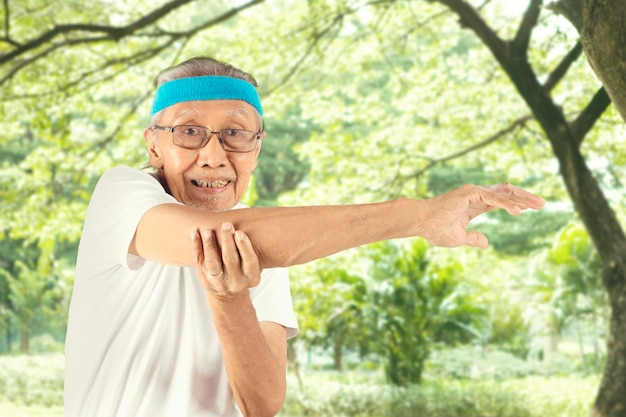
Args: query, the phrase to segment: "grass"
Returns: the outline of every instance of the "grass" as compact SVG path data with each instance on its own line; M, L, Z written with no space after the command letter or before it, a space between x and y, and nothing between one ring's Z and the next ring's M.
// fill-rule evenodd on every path
M280 417L390 417L586 417L596 392L599 381L598 376L582 378L575 376L530 376L519 378L454 379L449 377L429 376L422 385L403 388L388 386L379 372L369 371L349 371L342 373L303 369L301 373L301 383L292 372L288 374L288 397ZM62 399L63 381L63 356L59 354L46 355L18 356L0 356L0 416L23 417L63 417Z
M5 402L0 402L0 416L21 417L63 417L63 406L51 406L51 407L39 405L33 405L29 406L21 405Z
M302 375L302 386L290 375L290 388L287 401L280 417L310 416L365 417L504 417L587 417L599 382L599 377L580 378L573 376L548 377L538 376L502 380L490 379L472 379L428 378L422 385L403 388L388 386L381 378L368 373L357 373L340 374L327 372L307 372Z

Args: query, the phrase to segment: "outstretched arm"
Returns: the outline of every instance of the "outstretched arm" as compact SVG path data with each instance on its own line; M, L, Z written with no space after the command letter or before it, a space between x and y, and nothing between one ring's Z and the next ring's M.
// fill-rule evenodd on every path
M150 209L140 221L129 252L160 263L193 266L191 233L199 229L219 230L224 223L244 232L254 244L261 268L302 264L353 247L381 240L409 237L422 237L436 246L453 247L464 245L487 247L486 236L474 231L467 231L467 227L472 219L495 208L503 208L512 215L516 215L527 209L539 209L545 204L544 199L510 184L503 184L490 187L467 185L432 199L418 200L402 198L388 202L356 205L255 208L212 213L189 207L175 204L163 204Z

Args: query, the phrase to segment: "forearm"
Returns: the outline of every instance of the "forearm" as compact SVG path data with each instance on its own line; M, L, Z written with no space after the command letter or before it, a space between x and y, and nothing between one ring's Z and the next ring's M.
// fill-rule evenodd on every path
M231 222L237 230L245 232L253 243L262 268L302 264L353 247L381 240L419 235L421 201L404 199L381 203L343 206L321 206L282 208L262 208L235 210L213 213L175 204L160 205L148 211L140 223L131 252L152 260L164 263L189 266L193 265L190 234L199 228L217 230L223 222Z
M245 291L233 301L224 302L213 296L208 296L215 325L219 334L225 366L236 401L245 416L273 416L279 412L284 403L286 390L286 343L285 328L273 323L258 323L248 292Z
M246 217L234 223L235 228L244 232L249 236L259 257L262 267L288 266L300 264L324 257L346 249L381 240L412 236L417 233L414 225L416 212L410 213L408 203L405 209L401 211L402 203L397 200L383 203L359 205L299 207L276 211L263 211L259 217L250 218Z

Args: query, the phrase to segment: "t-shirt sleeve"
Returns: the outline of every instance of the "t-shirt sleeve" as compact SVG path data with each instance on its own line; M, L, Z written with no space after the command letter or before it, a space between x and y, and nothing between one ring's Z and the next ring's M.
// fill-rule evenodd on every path
M106 172L99 180L92 196L88 209L80 245L84 247L83 253L92 258L84 261L91 262L92 266L102 264L103 268L108 268L115 264L134 269L140 268L145 260L127 253L139 222L146 212L157 205L168 203L178 203L175 199L166 193L158 180L147 172L127 167L116 167Z
M259 285L250 289L251 298L256 311L259 322L264 321L274 322L285 327L287 332L287 338L293 338L298 332L298 325L292 302L288 270L285 268L271 268L263 271L261 277L261 281Z

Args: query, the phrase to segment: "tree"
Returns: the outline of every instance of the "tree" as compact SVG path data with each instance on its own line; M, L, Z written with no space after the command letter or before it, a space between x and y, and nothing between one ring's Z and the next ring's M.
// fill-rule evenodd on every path
M626 6L621 2L608 2L597 0L558 0L548 5L556 12L563 14L574 26L580 34L583 49L592 68L606 89L614 104L624 120L626 120L626 97L624 93L626 86L626 76L623 70L626 60L624 49L626 42L626 36L622 30L615 30L623 27L623 23L626 19Z
M428 2L440 4L457 16L462 27L471 31L475 37L469 36L465 42L470 44L475 38L484 45L532 114L532 118L542 131L558 164L560 175L576 211L593 242L601 261L604 287L609 295L611 311L607 364L593 412L598 416L618 416L626 406L626 363L622 360L626 355L626 300L623 296L626 282L626 241L623 230L599 180L589 165L582 146L597 122L609 107L611 101L604 86L598 86L591 94L581 88L577 101L561 102L563 94L557 90L561 84L572 86L567 79L575 70L584 48L599 48L588 53L593 67L606 65L617 81L612 94L623 94L624 45L618 42L624 38L622 28L624 15L622 2L561 2L561 6L571 12L572 5L583 7L582 19L596 19L593 29L582 27L581 40L574 40L569 46L569 50L562 53L555 48L551 55L560 54L560 61L553 64L546 53L540 55L533 43L533 31L540 26L542 12L555 19L543 5L541 0L530 1L515 30L505 29L489 7L493 2L485 2L479 7L473 2L461 0L441 0ZM443 164L510 135L519 127L528 124L528 119L522 112L515 121L481 142L443 157L433 158L413 173L403 171L399 156L394 160L388 157L399 147L383 147L385 161L395 168L388 170L403 180L423 176L427 170L439 164ZM403 26L409 19L402 20L391 17L395 8L411 14L406 2L393 2L375 3L370 16L377 16L368 27L377 37L389 36L391 30L382 31L386 23L405 36L396 35L400 42L426 43L423 39L411 35L421 23L436 19L437 11L431 11L430 18L421 16L421 21L412 26ZM347 17L358 13L358 8L343 5L336 5L331 17L325 21L340 21L336 26L349 25ZM391 52L384 51L384 59L393 59L393 45L386 43ZM600 43L608 44L613 52L600 53ZM352 133L346 129L342 133L356 137L361 133L355 126ZM615 55L615 62L605 64L608 55ZM387 91L393 88L393 82L385 82ZM470 72L470 62L461 67ZM411 149L411 145L405 142L403 149ZM360 30L357 35L363 38L365 30ZM608 38L603 37L607 31L613 32ZM524 147L529 151L537 143ZM384 124L376 114L378 125ZM394 63L400 67L403 62L399 60ZM336 139L340 135L329 131ZM612 13L611 19L602 18ZM472 93L463 91L465 96Z
M472 340L477 333L475 329L477 323L482 322L486 315L479 303L465 292L463 281L465 277L460 262L450 262L442 266L432 261L428 245L423 241L415 241L405 246L385 242L381 244L372 246L372 277L375 281L370 286L371 300L370 304L375 312L374 321L369 325L377 329L378 337L374 337L374 350L378 352L385 365L385 373L389 381L395 385L404 386L421 383L425 363L435 343L444 343L453 344Z
M603 282L609 295L611 308L610 331L608 347L608 356L603 377L595 403L593 413L593 417L605 417L623 415L626 405L626 383L625 379L626 365L623 360L626 354L626 301L622 295L626 287L626 241L623 230L612 216L607 221L605 227L592 230L595 226L587 219L585 223L602 260ZM623 30L623 25L626 20L626 4L622 2L605 2L597 0L559 0L554 5L555 10L565 15L579 31L583 48L591 66L604 86L623 119L626 120L626 74L624 70L626 63L626 36ZM608 238L602 234L607 230L612 231ZM607 210L598 210L590 216Z
M53 257L48 253L43 253L34 259L30 259L26 256L22 259L14 260L8 268L0 268L0 277L7 283L8 291L8 302L3 310L7 311L10 317L14 317L18 325L20 337L20 351L28 354L30 347L30 339L39 321L47 322L47 330L52 331L56 325L65 322L67 303L69 296L68 287L66 283L67 276L64 272L67 268L52 261ZM7 346L10 351L10 324L7 328ZM28 254L26 250L21 254Z
M598 333L602 331L601 324L608 320L606 293L602 287L600 265L597 253L582 225L571 222L555 238L551 248L533 260L533 273L524 285L528 289L529 313L534 316L535 328L539 324L545 326L540 331L554 342L553 349L557 351L559 338L566 328L573 329L577 336L582 364L586 372L592 371L596 372L602 370L598 342L602 339ZM584 351L581 330L583 326L590 327L594 351L591 363Z
M560 175L570 197L597 250L612 311L607 364L594 409L596 417L617 417L626 406L626 316L626 298L622 297L626 279L626 237L582 149L599 118L609 106L609 96L624 116L624 37L622 27L625 15L623 2L595 0L562 0L554 3L555 10L568 16L580 32L580 42L573 42L556 65L532 49L533 31L549 12L539 0L532 0L514 32L486 20L493 2L480 3L460 0L420 1L317 1L290 8L291 18L273 14L280 22L249 18L241 30L265 28L267 33L253 32L258 36L269 36L279 26L290 46L278 45L275 38L263 38L265 42L224 31L214 36L208 30L218 23L233 24L228 19L264 2L254 0L233 9L218 2L166 1L143 15L144 3L133 3L134 10L116 3L92 1L82 20L74 18L84 2L65 2L51 13L44 2L3 2L4 33L0 40L0 86L3 98L0 115L7 123L0 141L23 140L33 131L43 145L27 156L19 166L1 179L8 185L19 179L24 185L25 207L17 212L4 207L16 202L14 194L0 203L15 237L51 238L49 223L60 218L39 208L46 205L67 218L80 218L88 189L101 169L121 160L136 162L145 157L125 137L140 124L137 114L150 89L137 89L135 85L148 85L148 77L166 61L176 61L181 52L217 50L216 45L239 46L225 53L244 67L256 67L277 106L288 102L286 91L274 88L298 74L306 74L344 32L373 33L395 19L407 25L388 25L385 35L394 34L401 44L415 43L423 54L442 54L438 47L452 39L449 25L444 33L427 25L450 10L476 35L458 39L457 54L479 39L492 54L499 68L488 65L482 70L485 84L505 73L531 113L512 104L506 112L521 111L480 143L428 161L420 170L411 170L406 161L425 160L422 145L406 143L404 156L383 140L397 137L372 123L360 127L354 112L335 111L337 119L351 122L350 130L334 126L337 153L353 150L357 139L365 139L377 152L375 169L393 161L395 170L363 170L346 164L338 181L364 183L364 201L381 192L370 185L380 181L392 195L409 190L408 180L419 178L432 164L453 164L453 160L504 138L515 137L531 159L543 150L543 136L528 134L521 138L520 129L528 133L537 122L559 165ZM407 116L406 108L417 108L423 101L404 97L407 107L388 105L395 90L409 89L412 80L401 77L415 62L415 56L394 56L394 72L379 71L386 64L382 58L366 56L362 61L375 76L368 86L388 89L375 100L360 97L359 110L376 120L385 110L406 126L417 126L418 133L435 123L446 124L446 109L436 106L436 95L424 87L423 96L437 113L420 107L421 113ZM591 93L578 88L579 100L567 102L568 112L554 94L574 70L583 50L604 85ZM330 77L342 85L341 94L327 95L322 102L331 107L352 94L353 80L348 72ZM414 34L418 30L439 32L440 37L427 44ZM429 193L423 182L415 180L413 190L418 196ZM280 11L281 2L266 2L264 12ZM414 5L429 5L422 16L409 8ZM473 55L457 65L469 72ZM204 13L188 13L191 4L202 5ZM303 102L307 94L323 96L310 88L297 98ZM448 75L461 78L453 66L447 68ZM79 225L66 232L76 239ZM29 84L29 80L41 80L44 73L47 83ZM345 69L346 64L337 58L333 63ZM344 35L344 54L351 54ZM282 65L268 65L272 58ZM260 52L254 56L249 52L255 48ZM195 40L203 45L192 49ZM458 93L459 104L466 100ZM78 156L68 161L67 154ZM307 115L317 110L308 108Z
M559 164L561 175L578 214L594 243L602 263L603 283L609 295L611 314L607 361L603 378L594 406L593 414L597 416L621 416L626 406L626 362L622 360L626 355L626 298L622 296L626 290L626 236L599 184L588 165L581 151L581 145L587 133L611 102L604 86L600 88L587 104L573 119L569 120L550 92L582 50L579 44L574 45L544 84L540 82L529 60L529 47L532 31L539 19L542 0L531 0L514 37L508 41L503 40L487 24L470 4L461 0L440 0L459 16L461 24L474 32L492 53L525 101L546 134ZM566 10L581 32L581 39L593 68L617 100L622 116L626 115L622 103L626 102L624 69L626 38L621 29L626 16L626 5L621 2L590 1L557 1L557 9Z
M372 357L383 364L387 380L395 385L403 386L421 383L425 362L435 344L448 344L465 343L478 339L487 315L481 303L469 289L460 263L449 259L432 261L429 246L423 241L418 240L404 244L385 242L375 244L305 266L294 271L294 298L304 337L308 345L332 349L335 369L342 370L342 358L346 350L355 353L361 358Z
M295 279L293 286L293 294L295 309L298 314L301 330L299 340L303 340L307 346L331 350L334 369L342 372L344 364L343 358L346 351L358 352L361 357L369 352L368 346L376 336L368 319L371 308L368 297L367 282L363 277L343 266L355 264L344 259L340 262L335 259L324 259L312 264L293 269L292 275Z
M13 288L33 286L48 278L30 279L37 259L24 259L19 249L23 245L39 250L54 259L69 258L69 269L74 261L83 217L95 182L105 169L115 164L141 166L147 161L141 146L141 130L148 111L142 112L142 106L152 91L151 78L164 66L179 60L178 55L195 35L217 25L224 25L228 35L228 19L262 2L257 0L231 7L228 2L177 0L154 6L154 2L135 2L131 5L115 2L94 0L86 3L75 1L52 3L45 1L21 2L5 1L0 8L3 29L0 35L0 119L4 120L0 140L0 250L3 254L0 265L7 273L0 276L0 313L9 351L12 332L19 323L27 326L29 319L25 314L18 324L8 282L10 276ZM303 135L294 135L297 129L282 129L282 123L273 123L270 117L266 122L275 125L277 133L268 140L256 180L257 192L261 204L271 204L280 190L292 186L306 171L306 164L298 164L292 157L291 145L307 138ZM15 268L14 260L22 258L24 268ZM208 53L204 41L200 41L204 55ZM25 295L37 296L36 288ZM50 324L48 331L57 330Z

